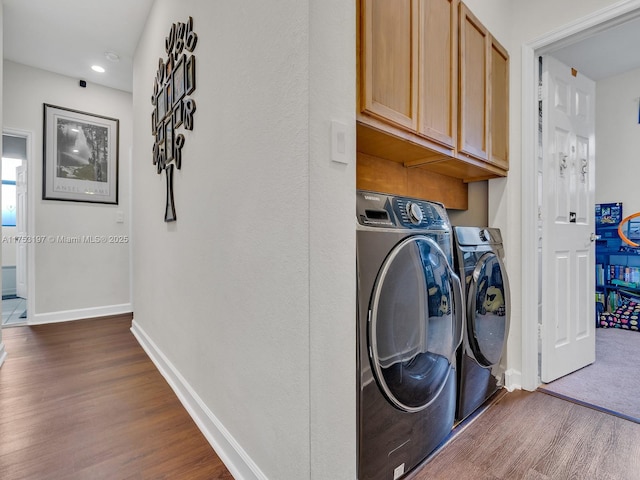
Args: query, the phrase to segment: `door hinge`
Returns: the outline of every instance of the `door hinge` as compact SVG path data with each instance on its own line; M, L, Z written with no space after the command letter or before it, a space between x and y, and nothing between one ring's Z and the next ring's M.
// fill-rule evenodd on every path
M539 82L538 87L538 100L539 102L543 100L543 87L542 82Z
M542 340L542 328L543 328L541 323L539 323L538 326L538 339Z

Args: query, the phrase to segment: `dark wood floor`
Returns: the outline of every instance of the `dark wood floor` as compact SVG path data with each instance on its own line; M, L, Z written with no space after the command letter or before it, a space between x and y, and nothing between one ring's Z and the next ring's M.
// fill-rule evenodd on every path
M180 403L171 389L129 331L131 315L42 326L5 328L2 333L8 356L0 371L0 480L185 479L194 480L233 479L230 474Z
M131 316L41 326L8 328L2 331L9 357L0 370L0 480L104 480L142 479L201 480L232 479L230 474L197 428L172 391L129 331ZM541 393L516 392L504 396L470 424L425 465L407 477L413 480L640 480L640 425Z

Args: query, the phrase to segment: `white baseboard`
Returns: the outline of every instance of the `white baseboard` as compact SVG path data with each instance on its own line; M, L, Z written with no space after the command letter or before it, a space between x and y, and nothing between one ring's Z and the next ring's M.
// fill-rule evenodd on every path
M0 367L1 367L5 360L7 356L4 343L0 343Z
M522 390L522 377L521 372L513 369L510 369L505 372L505 387L509 392L513 392L515 390Z
M221 422L211 411L176 368L162 352L134 319L132 323L131 331L154 364L173 390L202 433L236 480L268 480L266 476L228 431Z
M73 310L36 314L32 316L28 315L28 325L34 325L56 323L76 320L131 313L132 311L132 305L128 303L124 304L107 306Z

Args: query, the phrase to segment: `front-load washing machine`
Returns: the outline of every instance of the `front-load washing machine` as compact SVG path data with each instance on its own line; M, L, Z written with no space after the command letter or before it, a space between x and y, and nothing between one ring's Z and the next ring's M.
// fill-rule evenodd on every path
M463 315L461 283L451 266L453 246L451 227L444 207L437 203L365 191L357 191L357 289L358 479L363 480L394 480L400 478L421 462L447 438L453 428L456 400L455 354L461 340Z
M456 421L461 421L475 411L493 395L502 386L504 374L503 367L501 363L509 331L510 318L509 314L510 300L508 280L503 262L504 250L500 229L494 228L462 227L455 226L454 230L456 266L464 286L466 310L462 343L457 354L458 396L456 412Z

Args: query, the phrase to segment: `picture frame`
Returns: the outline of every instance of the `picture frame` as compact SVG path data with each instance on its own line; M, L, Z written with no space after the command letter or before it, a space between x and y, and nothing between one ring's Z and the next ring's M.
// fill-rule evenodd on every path
M162 87L159 92L157 96L156 105L156 120L158 123L162 121L166 115L166 95L164 87Z
M194 55L191 55L186 62L185 71L185 91L186 95L191 94L195 90L196 86L196 75L195 71L196 65L196 60Z
M155 135L157 128L157 110L154 108L152 112L151 120L152 126L152 135Z
M169 116L165 123L165 154L166 162L168 163L172 161L174 157L174 149L173 120L172 116Z
M165 84L164 88L165 96L164 95L165 101L165 116L171 116L167 114L173 113L172 112L173 108L173 100L172 83L173 82L169 81Z
M55 200L109 204L118 204L119 147L119 119L94 114L48 104L44 104L43 161L43 200Z
M178 102L175 107L173 113L173 117L174 129L176 129L182 125L183 121L183 107L182 102Z
M185 94L186 90L185 77L185 73L186 55L182 55L176 64L172 75L173 87L174 97L173 95L174 106L180 103Z

